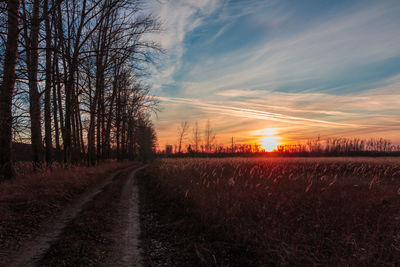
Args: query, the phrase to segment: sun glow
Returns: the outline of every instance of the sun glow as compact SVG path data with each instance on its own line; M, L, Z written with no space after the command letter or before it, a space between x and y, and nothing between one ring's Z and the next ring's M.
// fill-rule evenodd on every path
M264 150L268 152L271 152L277 149L278 146L282 144L280 141L280 137L275 135L278 133L277 132L276 129L268 128L258 131L260 132L258 133L262 135L261 139L260 137L261 148Z
M266 136L261 139L261 146L265 151L270 152L276 150L278 145L280 145L279 138L280 137L272 136Z

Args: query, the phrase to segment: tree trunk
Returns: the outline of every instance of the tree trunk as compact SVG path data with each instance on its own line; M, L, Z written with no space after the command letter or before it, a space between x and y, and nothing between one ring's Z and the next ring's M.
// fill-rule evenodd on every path
M88 164L89 166L94 165L96 161L95 144L95 126L97 99L98 95L98 91L96 90L95 89L95 94L92 100L92 98L91 97L90 108L90 121L88 133ZM93 90L91 88L90 77L88 81L89 85L89 90Z
M121 140L121 159L125 159L126 151L126 145L125 140L126 132L125 127L126 125L125 118L122 119L122 123Z
M43 14L45 14L45 19L46 41L46 67L45 94L44 103L45 107L44 108L45 130L45 137L46 151L45 149L46 163L51 164L53 160L53 151L51 131L51 79L52 63L51 38L51 34L50 21L48 11L48 0L45 0Z
M70 48L69 44L66 52L69 64L68 69L68 73L66 77L65 86L65 111L64 148L64 160L67 165L67 169L71 167L72 146L71 139L71 117L73 110L72 94L74 89L75 74L78 69L78 65L79 61L78 57L79 55L79 46L80 46L82 30L84 25L84 19L86 15L86 0L82 2L80 23L78 27L74 42L74 47L73 52L70 58ZM62 36L62 28L60 25L60 31L59 35ZM69 38L67 41L68 42L72 41ZM61 14L61 11L58 12Z
M97 159L100 159L101 157L101 147L102 149L101 142L101 115L102 117L101 110L101 92L99 92L99 96L97 100L98 100L97 105L97 132L96 136L97 142L96 146L97 150ZM101 89L96 87L96 91L101 91L99 90Z
M81 117L80 113L79 104L78 105L78 111L77 115L78 121L77 123L79 127L79 134L80 132L79 136L81 145L81 149L82 153L86 153L83 139L83 126Z
M54 53L53 63L53 115L55 131L55 135L56 153L56 159L59 160L60 152L61 151L60 146L60 138L59 133L58 118L57 113L58 109L57 100L57 93L56 89L57 85L55 73L55 69L54 65L59 63L58 62L56 59L56 53Z
M64 150L64 160L68 168L72 167L71 166L72 152L72 144L71 127L72 103L72 93L74 86L74 75L77 68L78 62L77 57L74 56L71 64L69 68L69 73L65 87L65 92L66 96L65 101L65 126L64 133L65 131Z
M36 168L43 160L43 149L41 127L41 118L40 95L38 89L38 56L39 58L38 49L38 42L40 26L40 22L39 18L40 14L40 0L35 0L33 4L33 8L31 26L29 40L26 40L27 46L27 66L29 82L30 110L31 128L31 140L33 156L33 162Z
M120 120L121 112L121 88L117 88L118 92L117 97L116 116L116 152L118 161L120 161L122 160L120 150L120 130L121 118Z
M58 69L58 65L59 63L57 51L61 48L60 44L62 43L58 40L57 21L57 17L53 12L52 20L53 18L54 36L53 34L54 41L53 62L52 66L53 98L53 113L55 132L56 154L56 159L61 162L61 155L60 134L60 130L63 126L61 122L63 118L62 117L62 107L60 110L60 128L59 125L57 111L58 113L59 101L61 105L61 99L58 95L60 84L60 77Z
M61 88L61 77L58 65L58 60L54 63L56 64L55 68L56 66L57 88L57 92L58 108L60 124L61 133L63 142L64 145L65 139L65 129L64 118L62 101Z
M16 64L18 56L18 40L19 32L18 28L19 22L18 15L19 17L19 10L20 0L14 0L12 1L8 1L8 29L3 69L4 71L3 82L0 88L0 134L0 180L13 178L15 175L12 163L12 100L16 78L15 73Z
M109 110L106 127L105 132L105 146L104 150L106 151L106 156L109 158L111 155L111 146L110 142L111 136L111 130L112 124L111 126L113 116L114 102L116 96L117 88L117 75L115 74L113 85L113 91L110 102Z

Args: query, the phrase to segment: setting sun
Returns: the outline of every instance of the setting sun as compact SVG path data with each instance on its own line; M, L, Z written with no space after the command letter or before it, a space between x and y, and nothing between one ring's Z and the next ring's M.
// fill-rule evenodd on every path
M255 134L260 136L260 138L261 148L266 151L269 152L273 151L277 149L277 146L282 144L280 141L281 137L277 136L277 130L273 128L267 128L256 131Z
M268 152L274 151L280 143L278 140L279 140L279 137L275 136L266 136L261 139L261 145L262 149L263 149Z

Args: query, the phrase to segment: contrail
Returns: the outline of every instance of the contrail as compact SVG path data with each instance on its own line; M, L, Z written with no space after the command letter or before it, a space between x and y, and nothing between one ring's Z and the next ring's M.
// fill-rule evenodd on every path
M354 124L341 123L322 120L312 119L300 117L281 114L253 109L236 107L216 104L207 103L194 99L188 98L166 97L155 97L161 101L184 104L189 104L206 110L213 111L224 114L233 116L258 119L269 120L294 124L303 124L305 122L324 127L347 127L358 128L371 127L371 125L367 126Z

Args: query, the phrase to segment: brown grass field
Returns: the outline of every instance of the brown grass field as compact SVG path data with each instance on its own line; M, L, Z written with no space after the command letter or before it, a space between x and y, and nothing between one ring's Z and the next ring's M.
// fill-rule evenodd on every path
M367 265L400 265L400 158L282 158L256 159L237 158L211 159L164 159L157 162L142 175L142 190L160 203L149 203L147 208L158 214L150 216L158 218L163 239L171 251L176 251L176 257L185 258L186 263L200 263L206 265L238 265L249 264L253 266L278 265L284 266L303 265L348 265L352 266ZM144 233L157 236L152 229L144 229Z

